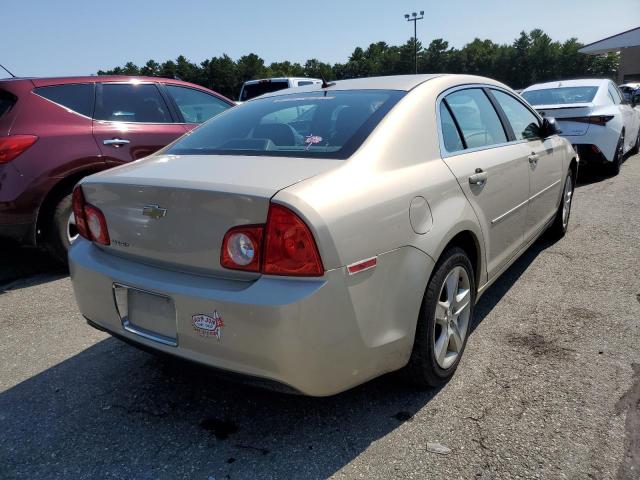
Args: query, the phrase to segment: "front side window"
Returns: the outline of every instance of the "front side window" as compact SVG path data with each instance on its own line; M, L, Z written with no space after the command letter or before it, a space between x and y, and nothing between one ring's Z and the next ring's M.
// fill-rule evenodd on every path
M132 83L114 84L104 83L102 87L102 94L98 96L94 119L101 120L127 122L156 123L171 123L172 119L166 104L155 84L140 84Z
M608 87L609 93L611 96L614 102L614 104L619 104L622 102L622 98L618 91L616 87L615 87L611 84L609 84Z
M34 93L62 106L72 111L88 117L92 117L94 98L94 84L66 84L62 85L58 85L34 88Z
M588 103L593 100L598 90L598 86L582 86L578 87L564 87L541 89L526 91L521 94L530 104L535 106L540 105L552 105L582 103Z
M350 90L281 95L257 99L222 113L174 144L167 152L175 154L222 154L330 158L344 159L351 155L362 143L374 128L405 92L386 90Z
M195 89L173 85L166 85L166 89L175 101L186 123L199 124L217 115L230 107L230 105L214 96Z
M473 88L456 91L446 96L444 100L447 104L457 122L464 139L467 148L478 148L507 142L507 137L497 113L485 93L480 88Z
M520 102L510 95L498 90L492 90L492 93L497 101L499 103L512 127L514 133L517 140L530 140L540 138L539 132L540 126L538 118L527 108Z

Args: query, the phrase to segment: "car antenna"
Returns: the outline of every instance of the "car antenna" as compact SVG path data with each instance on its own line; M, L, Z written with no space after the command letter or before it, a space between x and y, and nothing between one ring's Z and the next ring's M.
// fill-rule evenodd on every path
M336 84L334 82L328 83L327 82L324 77L322 73L320 73L320 75L322 82L321 88L324 89L334 85Z
M14 74L1 64L0 63L0 67L5 70L5 71L11 75L11 77L16 78L16 76Z

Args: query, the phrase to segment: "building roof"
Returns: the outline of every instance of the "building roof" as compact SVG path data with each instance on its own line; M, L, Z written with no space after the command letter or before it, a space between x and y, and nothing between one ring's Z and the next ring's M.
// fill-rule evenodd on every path
M592 43L585 46L579 50L580 53L589 54L601 54L605 53L616 52L622 49L627 48L640 46L640 27L639 27L614 35Z

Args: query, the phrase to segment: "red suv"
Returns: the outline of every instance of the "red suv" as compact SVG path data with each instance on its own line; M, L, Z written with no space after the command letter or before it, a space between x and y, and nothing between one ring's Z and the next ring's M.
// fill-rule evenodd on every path
M77 234L71 207L71 194L73 186L86 175L150 155L201 123L234 105L232 101L210 90L178 80L138 77L100 76L92 77L0 80L0 238L7 238L34 245L45 245L60 259L66 259L66 250Z

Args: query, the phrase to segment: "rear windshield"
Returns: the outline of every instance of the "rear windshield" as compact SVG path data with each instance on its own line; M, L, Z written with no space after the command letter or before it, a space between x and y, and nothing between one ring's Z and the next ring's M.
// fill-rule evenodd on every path
M13 106L16 102L16 97L6 91L0 90L0 117L4 116Z
M581 86L579 87L564 87L544 89L534 90L523 92L522 95L531 105L548 105L563 104L588 103L592 101L596 94L598 86Z
M269 93L289 88L288 80L280 80L276 81L264 80L258 83L248 84L244 84L239 100L243 102L267 93Z
M167 152L174 154L222 154L330 158L345 159L356 150L385 115L406 92L382 90L350 90L281 95L258 99L228 110L215 117L174 144Z

